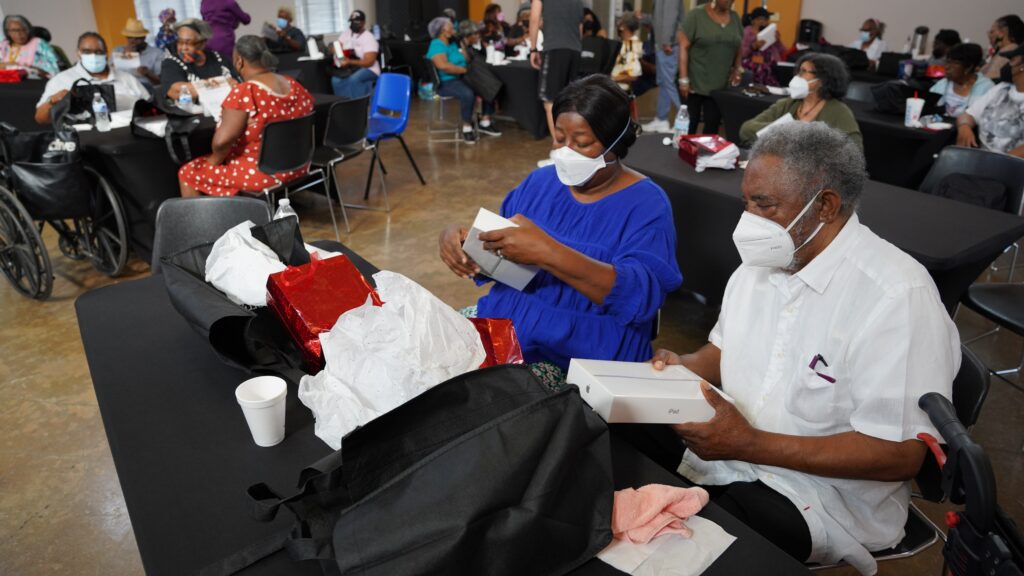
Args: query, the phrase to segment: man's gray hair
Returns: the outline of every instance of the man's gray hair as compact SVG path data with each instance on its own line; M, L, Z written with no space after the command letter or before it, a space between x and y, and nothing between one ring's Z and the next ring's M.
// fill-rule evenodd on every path
M751 161L760 156L774 156L783 160L783 171L778 176L788 189L799 194L806 204L822 189L831 189L838 193L842 200L841 212L849 213L857 208L866 177L864 156L857 144L843 132L834 129L821 122L791 122L773 128L757 139L750 156Z
M431 38L437 38L443 28L446 24L453 23L450 19L444 16L439 16L431 20L428 24L428 32Z

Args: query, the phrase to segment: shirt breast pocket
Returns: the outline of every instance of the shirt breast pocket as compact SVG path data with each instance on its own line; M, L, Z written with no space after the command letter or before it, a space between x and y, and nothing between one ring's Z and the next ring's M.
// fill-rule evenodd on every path
M835 423L838 402L837 391L838 386L828 374L820 374L811 368L804 366L786 391L785 406L787 413L811 430L831 428Z

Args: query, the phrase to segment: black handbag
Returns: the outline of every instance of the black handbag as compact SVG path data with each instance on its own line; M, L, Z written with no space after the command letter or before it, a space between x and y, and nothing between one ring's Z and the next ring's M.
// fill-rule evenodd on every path
M1005 211L1007 206L1008 198L1006 186L1002 182L992 179L970 175L953 173L946 176L937 183L933 191L934 195L972 204L1000 211Z
M83 117L87 115L95 122L92 106L95 94L99 93L107 105L109 113L116 111L115 87L111 84L94 83L84 78L75 81L69 91L70 102L69 117Z
M231 574L284 547L294 561L317 561L325 574L372 576L451 574L502 576L559 576L589 560L610 543L613 484L608 427L582 400L573 385L553 394L524 366L503 365L463 374L433 388L344 437L341 449L300 472L298 493L283 498L263 483L250 487L254 517L270 522L283 505L298 518L290 532L277 534L203 570L202 575Z
M82 218L91 215L91 198L89 182L83 168L83 163L78 135L73 129L64 125L63 119L68 109L68 100L62 100L50 110L54 128L50 131L34 132L22 132L8 123L0 124L0 139L3 149L4 179L9 181L15 194L34 220L56 220Z
M478 95L486 102L494 101L503 86L502 82L487 65L484 57L477 54L472 54L464 80L474 91Z
M303 367L301 351L269 307L263 307L253 310L233 302L227 296L205 281L205 265L214 243L209 242L161 259L163 265L162 272L169 298L173 306L195 331L208 340L212 348L225 363L251 372L264 371L280 372ZM253 237L270 247L285 264L296 266L309 263L310 259L306 252L296 218L283 218L251 229Z
M130 128L132 135L159 140L160 136L140 126L139 121L151 118L166 117L167 122L165 128L163 137L170 157L175 164L179 166L190 161L193 157L189 140L189 135L198 127L202 120L201 116L185 112L171 102L164 98L157 98L153 101L145 100L135 101Z

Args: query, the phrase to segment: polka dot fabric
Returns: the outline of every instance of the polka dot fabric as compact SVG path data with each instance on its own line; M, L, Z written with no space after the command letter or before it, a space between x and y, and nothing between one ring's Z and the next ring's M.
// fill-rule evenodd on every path
M248 112L249 120L244 132L234 144L223 164L214 166L207 161L207 156L197 158L179 168L179 180L204 194L218 196L232 196L243 190L259 192L276 184L275 179L257 169L263 129L268 123L305 116L313 111L313 99L306 89L291 78L285 77L290 87L288 94L283 96L275 94L261 84L253 82L240 83L232 90L223 102L223 107ZM287 182L308 173L308 167L281 174L276 177L282 182Z

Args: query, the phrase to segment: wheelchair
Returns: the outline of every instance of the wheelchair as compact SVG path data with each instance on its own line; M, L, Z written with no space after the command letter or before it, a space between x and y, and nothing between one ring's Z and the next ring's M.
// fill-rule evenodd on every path
M97 271L111 277L119 276L125 268L128 251L127 224L122 205L112 186L103 176L82 161L77 134L61 127L49 132L22 133L8 124L0 124L0 270L17 292L34 299L45 300L51 295L53 281L53 268L41 234L48 223L57 233L60 253L73 260L87 259Z

